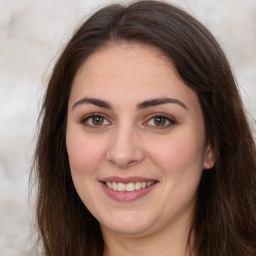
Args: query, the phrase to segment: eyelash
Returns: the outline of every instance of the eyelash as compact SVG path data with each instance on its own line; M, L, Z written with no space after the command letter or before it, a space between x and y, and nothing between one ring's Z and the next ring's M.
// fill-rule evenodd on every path
M168 124L164 123L163 127L162 125L157 126L159 125L148 125L146 126L150 126L155 129L165 129L170 127L175 124L176 124L176 121L172 118L171 117L166 115L162 113L155 113L157 114L150 115L150 117L147 121L143 123L144 125L150 121L152 120L154 123L154 119L159 118L163 119L166 123L167 120Z
M112 123L108 121L108 118L104 115L100 113L94 113L84 116L80 122L84 125L90 128L94 128L92 129L98 128L102 128L103 126L107 126L111 124ZM96 125L94 124L89 124L88 121L93 118L98 118L103 119L103 124ZM105 121L109 122L108 123L109 124L104 124Z
M162 113L151 114L150 116L147 120L147 121L143 123L143 125L153 127L151 128L158 129L165 129L170 127L176 123L174 119ZM97 128L101 128L106 126L111 125L111 123L106 116L100 113L94 113L84 116L80 122L84 125L90 128L97 129ZM147 124L152 120L154 122L154 119L159 118L163 120L164 121L164 125L157 125L154 123L155 125L151 125ZM92 123L93 121L91 120L92 125L88 123L91 118L98 118L103 119L103 123L98 125ZM103 124L107 121L109 123L105 124ZM168 122L167 126L166 123L166 122Z

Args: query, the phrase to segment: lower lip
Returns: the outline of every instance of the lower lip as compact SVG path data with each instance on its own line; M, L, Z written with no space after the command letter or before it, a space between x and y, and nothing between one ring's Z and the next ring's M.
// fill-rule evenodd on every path
M102 187L106 194L113 199L117 200L118 201L134 201L144 196L150 192L155 186L157 183L152 184L151 186L130 192L124 191L126 192L115 191L109 188L103 183L101 182Z

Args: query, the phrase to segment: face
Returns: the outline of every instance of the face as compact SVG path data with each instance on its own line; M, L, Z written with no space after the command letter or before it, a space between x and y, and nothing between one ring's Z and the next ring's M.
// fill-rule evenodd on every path
M66 140L71 172L75 187L84 204L100 223L103 232L108 231L125 234L148 234L174 228L177 224L182 225L189 219L195 200L196 191L200 180L203 169L211 168L213 164L212 149L206 144L203 115L197 96L178 76L171 62L156 49L146 46L131 44L122 44L104 48L90 56L77 73L72 88L69 101Z

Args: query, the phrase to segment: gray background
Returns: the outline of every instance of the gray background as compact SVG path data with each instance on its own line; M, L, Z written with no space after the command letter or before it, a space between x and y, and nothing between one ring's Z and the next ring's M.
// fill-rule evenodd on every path
M101 6L116 1L100 0L95 1L83 0L0 0L0 255L6 256L19 255L27 255L33 235L29 235L32 216L32 207L28 202L28 186L29 172L36 134L36 122L40 106L50 72L57 55L61 50L75 27L83 18L92 13ZM250 116L250 122L255 132L255 125L252 120L256 115L256 0L181 0L179 1L170 1L183 7L206 25L219 41L230 61L235 74L247 109Z

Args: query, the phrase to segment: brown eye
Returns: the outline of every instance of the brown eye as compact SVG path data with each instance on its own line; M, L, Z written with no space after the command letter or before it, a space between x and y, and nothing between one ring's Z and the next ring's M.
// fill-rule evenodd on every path
M175 124L175 122L171 117L161 114L157 114L149 119L148 121L144 123L144 125L149 126L154 128L165 129L163 128L168 128Z
M155 117L154 120L154 124L157 126L165 126L167 121L167 119L163 117Z
M91 120L93 125L102 125L104 122L104 118L99 116L94 116L96 117L92 117Z
M87 117L81 121L82 123L83 124L90 127L95 128L109 125L110 123L104 116L98 115L91 115Z

